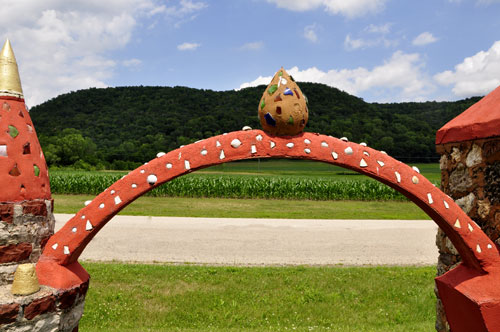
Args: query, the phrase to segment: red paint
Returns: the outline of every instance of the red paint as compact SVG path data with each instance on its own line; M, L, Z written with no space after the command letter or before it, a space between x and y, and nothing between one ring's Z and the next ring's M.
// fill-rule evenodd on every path
M88 280L88 275L76 261L86 246L102 227L124 207L155 187L184 174L209 166L231 161L255 158L284 158L305 159L325 162L360 172L394 188L409 198L430 216L448 236L462 257L462 262L459 268L453 270L437 279L440 294L454 332L470 332L473 325L473 331L481 331L482 326L496 326L494 321L500 321L500 311L498 307L500 296L496 289L500 289L500 262L498 248L466 214L450 198L412 168L374 149L328 136L306 133L291 137L281 137L271 136L259 130L234 132L210 138L175 150L155 159L133 171L98 196L66 223L63 228L50 238L37 265L37 273L41 284L59 288L71 288ZM147 179L149 175L155 175L158 181L151 186ZM230 143L236 139L240 141L239 148L233 148ZM89 221L93 229L85 229ZM345 149L350 149L353 153L347 153ZM462 280L458 284L455 276ZM493 286L482 286L486 282ZM470 320L474 323L463 323Z
M436 144L441 144L466 141L477 139L500 136L500 87L497 87L496 89L446 124L436 133Z
M90 277L83 267L77 262L72 263L65 266L42 258L41 257L36 266L36 271L39 282L42 285L49 285L54 288L65 290L76 287L80 287L89 281Z
M12 202L37 199L51 199L49 180L46 163L32 122L23 99L0 96L0 145L6 145L8 157L0 156L0 181L2 184L2 189L0 192L0 202ZM12 137L9 133L9 126L13 126L17 129L18 133L17 137ZM30 143L30 154L24 154L26 143ZM40 170L39 176L35 176L34 165L38 166Z

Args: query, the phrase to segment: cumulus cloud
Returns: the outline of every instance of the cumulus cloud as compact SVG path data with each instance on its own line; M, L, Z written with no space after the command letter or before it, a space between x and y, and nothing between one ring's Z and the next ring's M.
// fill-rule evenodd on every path
M35 1L27 0L3 0L2 5L10 10L0 11L0 36L3 40L10 38L19 66L23 88L28 105L32 106L65 92L91 87L107 87L106 81L112 77L117 64L108 54L122 48L129 43L136 28L144 21L169 17L175 14L178 20L184 15L190 15L201 6L201 2L194 2L186 0L176 1L176 10L168 10L163 1L157 0L76 0L72 1L58 0ZM124 65L133 65L135 61L120 64Z
M264 43L261 41L255 41L257 42L252 42L246 43L239 48L240 50L245 51L256 51L261 49L264 47Z
M193 51L200 47L202 45L198 43L192 43L186 42L177 46L177 49L181 51Z
M414 45L417 46L421 46L433 43L437 41L438 40L432 33L428 32L424 32L420 34L412 41L413 46Z
M495 88L500 85L500 41L496 41L488 51L481 51L470 57L465 58L463 62L455 66L453 71L450 70L442 72L434 76L435 80L442 85L453 85L452 91L456 96L463 97L467 97L487 94Z
M418 53L408 54L401 51L396 51L392 56L381 64L370 69L362 67L351 69L333 69L326 71L313 67L301 70L297 67L293 67L287 70L296 80L303 81L321 83L338 88L354 95L368 94L374 96L373 101L419 101L426 100L428 95L435 90L430 78L428 78L424 71L425 64ZM271 76L260 76L253 81L241 84L239 88L244 88L264 84L268 84L272 78Z
M377 13L383 9L387 0L352 0L348 1L344 0L267 0L268 2L273 3L280 8L282 8L294 11L301 11L314 10L322 7L327 13L342 15L351 18L362 16L368 14Z

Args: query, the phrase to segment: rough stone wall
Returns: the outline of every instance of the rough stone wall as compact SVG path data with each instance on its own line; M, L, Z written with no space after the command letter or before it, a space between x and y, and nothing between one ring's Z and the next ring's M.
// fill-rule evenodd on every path
M43 286L39 292L28 296L14 296L10 294L10 286L5 285L0 287L0 331L11 332L52 332L56 331L69 332L73 332L78 331L78 323L83 314L85 297L88 287L88 282L72 289L58 290Z
M447 144L437 146L437 150L441 155L440 163L441 175L441 189L453 199L482 229L494 242L500 245L500 136L494 138ZM439 256L437 268L437 276L442 275L457 265L460 261L460 257L450 241L440 229L437 234L436 241L439 251ZM450 331L441 301L438 296L436 328L437 332L446 332Z
M12 284L14 273L18 265L24 263L36 263L38 260L45 245L49 238L54 232L55 220L53 214L53 200L37 200L9 203L0 203L0 286Z

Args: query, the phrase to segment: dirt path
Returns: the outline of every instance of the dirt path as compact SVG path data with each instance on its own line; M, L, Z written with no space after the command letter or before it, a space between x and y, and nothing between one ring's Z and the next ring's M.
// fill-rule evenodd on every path
M116 216L104 227L92 241L81 256L83 260L156 262L245 265L330 265L334 264L357 265L429 265L436 264L438 253L434 243L437 227L434 222L427 220L334 220L234 219L157 217L144 217ZM60 228L72 215L56 214L56 229Z

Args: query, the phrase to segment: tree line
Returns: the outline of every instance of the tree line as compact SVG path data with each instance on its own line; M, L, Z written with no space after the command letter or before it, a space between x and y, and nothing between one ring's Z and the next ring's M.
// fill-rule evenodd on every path
M180 87L139 87L94 88L63 94L31 109L30 113L49 166L74 167L84 169L132 169L143 163L152 159L161 151L166 152L196 141L226 132L239 130L244 126L260 128L257 112L257 106L266 86L251 87L237 91L217 91ZM338 137L346 137L355 142L365 142L373 148L385 151L394 157L405 162L434 162L438 159L434 143L436 131L450 120L478 101L479 97L470 98L453 102L394 103L388 104L366 103L362 99L323 84L301 82L300 87L309 100L309 121L305 130Z

